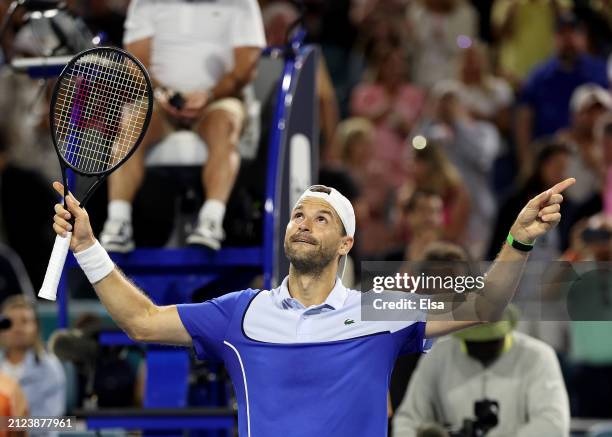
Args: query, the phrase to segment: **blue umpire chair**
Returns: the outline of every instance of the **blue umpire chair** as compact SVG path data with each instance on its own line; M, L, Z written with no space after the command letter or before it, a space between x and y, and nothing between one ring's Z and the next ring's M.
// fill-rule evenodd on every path
M163 248L140 247L128 254L110 254L117 265L159 305L183 303L201 299L248 287L255 277L261 277L264 289L277 286L288 271L288 261L284 258L283 243L284 231L292 206L304 189L315 182L318 169L318 116L315 87L318 52L316 47L303 44L305 33L299 29L288 47L264 49L258 76L252 91L260 105L250 115L261 120L261 132L257 147L251 142L256 132L240 147L243 158L240 173L229 203L225 226L228 233L227 244L218 252L192 247L174 247L182 241L184 208L174 206L179 222ZM191 361L188 349L149 344L146 348L147 369L144 410L111 410L81 411L89 429L117 428L136 429L179 435L181 429L195 429L224 430L228 436L234 426L234 412L222 387L208 401L218 401L218 408L196 409L189 408L189 380ZM180 132L153 148L147 157L148 170L161 177L173 174L199 176L199 165L206 159L205 146L187 132ZM80 274L75 258L69 255L58 291L58 327L67 327L69 323L70 275ZM13 60L13 67L35 77L47 77L58 74L67 59L45 59L35 60ZM100 332L99 342L106 345L129 345L134 343L120 331ZM179 179L179 187L186 187L181 198L193 201L193 185ZM177 141L184 147L177 153ZM139 227L135 218L135 233ZM97 217L90 209L90 217Z

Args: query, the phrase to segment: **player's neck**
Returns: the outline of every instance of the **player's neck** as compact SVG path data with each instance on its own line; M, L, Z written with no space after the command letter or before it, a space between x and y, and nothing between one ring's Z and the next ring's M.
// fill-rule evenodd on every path
M290 266L288 282L288 287L290 295L306 307L323 303L328 297L335 285L337 272L334 266L330 265L329 267L320 272L312 274L308 273L300 273L292 266Z

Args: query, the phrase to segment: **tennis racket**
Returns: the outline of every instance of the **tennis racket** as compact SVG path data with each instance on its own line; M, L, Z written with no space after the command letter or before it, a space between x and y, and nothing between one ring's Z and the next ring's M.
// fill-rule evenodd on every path
M52 140L60 162L64 188L64 204L68 191L67 168L83 176L95 178L84 196L80 206L84 207L95 190L109 174L121 165L133 154L145 135L153 110L153 93L150 79L143 65L132 55L120 49L107 47L100 47L83 51L70 60L60 75L53 91L50 108L50 123ZM57 235L41 289L38 296L50 300L56 300L57 289L69 247L72 233L68 232L65 238Z

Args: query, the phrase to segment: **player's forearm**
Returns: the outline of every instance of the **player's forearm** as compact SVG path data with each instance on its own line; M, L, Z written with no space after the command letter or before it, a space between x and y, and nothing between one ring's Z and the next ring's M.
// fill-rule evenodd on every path
M156 307L154 303L141 291L125 277L117 267L106 277L93 285L98 297L113 319L119 326L123 330L133 339L137 339L141 337L141 331L145 328L147 317L155 311Z
M520 282L528 256L528 252L523 252L513 248L506 243L504 243L503 247L486 275L484 282L484 292L476 300L476 311L481 321L494 321L499 319L505 308L512 299Z

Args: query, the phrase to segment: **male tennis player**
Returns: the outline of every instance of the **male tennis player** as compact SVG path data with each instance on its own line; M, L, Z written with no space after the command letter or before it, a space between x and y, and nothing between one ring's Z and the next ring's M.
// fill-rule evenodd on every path
M314 185L304 192L293 209L284 240L285 252L290 261L290 272L279 287L271 290L246 290L230 293L203 303L159 307L123 276L93 235L87 213L71 195L67 199L68 211L60 204L55 206L54 229L59 235L70 229L69 220L72 214L75 219L71 249L104 305L121 328L136 341L193 346L199 358L223 361L231 375L239 405L239 434L246 437L288 436L293 437L379 437L387 434L387 393L390 375L397 355L422 351L425 339L446 334L479 322L420 321L370 322L361 319L360 292L345 288L338 276L345 257L352 247L355 228L355 217L351 203L335 189ZM552 229L560 220L561 192L576 181L571 177L532 199L521 212L510 231L510 235L487 276L484 293L476 298L476 307L482 320L496 320L514 294L530 249L537 238ZM63 187L57 181L54 186L61 194Z

